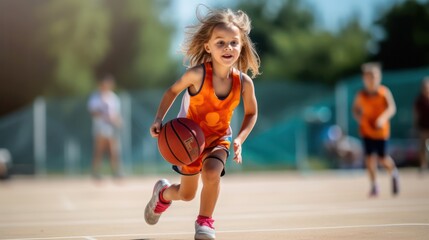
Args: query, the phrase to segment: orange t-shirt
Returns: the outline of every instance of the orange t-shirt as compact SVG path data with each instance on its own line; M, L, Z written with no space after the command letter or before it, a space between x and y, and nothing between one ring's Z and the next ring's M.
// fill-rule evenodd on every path
M388 108L388 103L386 98L386 94L388 90L385 86L381 85L378 89L376 93L369 93L362 89L357 95L356 103L361 112L361 119L359 124L360 130L360 135L363 137L379 140L385 140L389 138L390 134L390 122L388 121L379 128L376 127L376 121L379 116Z
M216 95L213 85L212 66L211 62L207 62L203 64L204 72L203 82L198 92L193 95L186 91L183 97L181 109L178 116L191 119L199 124L205 134L206 148L214 147L219 140L225 140L231 143L232 132L230 127L230 123L234 110L239 104L241 96L241 85L240 72L233 68L232 77L232 86L228 95L220 97Z

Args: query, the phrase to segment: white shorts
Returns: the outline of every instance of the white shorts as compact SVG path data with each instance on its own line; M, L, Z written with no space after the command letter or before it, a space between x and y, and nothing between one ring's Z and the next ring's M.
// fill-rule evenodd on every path
M94 136L100 136L108 138L116 138L119 136L119 132L117 128L111 124L106 122L99 119L95 119L93 122L93 132Z

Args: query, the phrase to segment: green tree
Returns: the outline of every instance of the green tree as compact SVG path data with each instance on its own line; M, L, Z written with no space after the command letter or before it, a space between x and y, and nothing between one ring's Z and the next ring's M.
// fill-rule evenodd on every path
M165 10L169 3L168 1L150 1L130 0L126 1L106 0L105 2L110 12L112 19L112 27L109 36L111 46L108 51L106 56L98 67L98 71L105 72L112 72L117 78L122 88L132 89L157 86L171 82L176 76L176 72L170 69L176 69L173 61L170 55L170 47L173 31L172 23L167 21L165 17L161 20Z
M117 78L118 86L125 89L135 89L155 86L170 81L175 78L175 71L171 71L173 64L170 55L170 43L173 29L168 21L161 21L162 11L167 5L168 1L148 1L128 0L124 1L106 0L102 1L92 0L47 0L45 4L38 10L41 20L45 25L43 30L39 35L46 53L55 63L52 69L51 83L48 87L48 95L69 95L86 94L93 89L95 80L100 74L111 73Z
M382 65L387 69L410 68L420 67L429 65L429 1L421 2L423 1L408 0L400 4L395 5L384 13L376 23L384 32L385 37L379 41L379 52L373 57L384 64Z
M267 80L288 80L322 82L332 84L356 69L367 57L366 45L370 36L359 24L357 19L353 18L336 33L331 32L317 28L313 11L297 0L286 0L274 8L272 7L273 1L247 1L238 6L250 15L253 25L251 36L256 45L261 57L263 78Z
M72 95L88 93L93 88L94 70L95 66L103 59L109 46L109 42L108 35L111 23L108 12L102 1L70 0L64 0L60 1L52 0L48 0L38 11L41 21L45 23L44 28L40 33L40 40L43 44L46 54L53 60L54 64L51 73L51 83L47 87L48 94L59 95Z

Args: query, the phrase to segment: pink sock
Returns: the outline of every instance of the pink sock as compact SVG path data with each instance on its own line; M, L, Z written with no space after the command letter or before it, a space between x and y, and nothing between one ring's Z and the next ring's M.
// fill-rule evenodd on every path
M211 219L211 217L201 216L203 215L198 215L197 220L200 220Z
M162 203L166 204L170 204L171 202L172 201L168 201L164 199L163 194L163 192L168 188L167 186L165 187L161 190L159 194L159 198L161 202Z
M214 225L214 220L210 217L208 217L200 215L197 217L197 221L196 221L199 225L204 226L210 227L210 228L214 229L213 223Z

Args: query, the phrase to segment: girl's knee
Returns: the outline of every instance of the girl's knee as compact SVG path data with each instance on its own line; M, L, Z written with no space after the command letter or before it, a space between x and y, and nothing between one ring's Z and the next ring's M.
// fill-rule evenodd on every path
M216 183L220 182L220 178L222 170L223 169L212 168L208 168L210 169L203 169L202 175L202 179L204 183Z
M224 164L227 156L225 152L223 150L219 150L218 154L212 154L214 155L208 157L204 160L203 165L201 176L203 183L208 184L216 184L220 182L220 180L221 174L224 169Z
M179 192L180 199L183 201L190 201L194 199L196 194L195 192Z
M182 188L182 185L178 185L178 195L180 199L180 200L185 201L190 201L194 199L196 194L196 190L198 189L186 188L187 189Z

